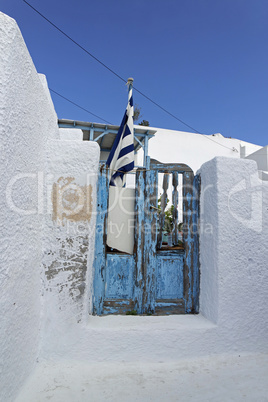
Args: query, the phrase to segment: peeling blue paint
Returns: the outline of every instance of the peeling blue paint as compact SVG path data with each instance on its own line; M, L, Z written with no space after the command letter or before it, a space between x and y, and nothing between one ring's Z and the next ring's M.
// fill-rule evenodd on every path
M103 304L105 287L106 277L106 245L107 221L106 212L108 209L109 181L108 176L108 170L105 169L99 172L97 192L97 213L96 226L99 230L96 230L95 239L95 253L93 266L94 274L94 284L93 307L93 313L98 315L102 314L103 310Z
M107 254L107 262L106 279L107 287L105 291L105 297L110 299L111 298L121 298L125 299L132 298L133 296L134 257L131 255L118 254L112 253L114 254Z
M183 298L183 255L181 254L166 256L161 255L157 254L157 272L156 295L156 299L174 299Z
M98 188L97 227L94 267L95 271L94 286L94 314L124 314L130 310L136 310L138 314L154 313L159 314L174 314L197 313L199 309L199 240L198 231L193 232L193 227L199 227L199 202L200 180L198 176L194 177L192 170L186 165L178 164L169 165L151 161L151 170L138 170L136 176L136 195L135 214L136 218L134 255L111 253L106 254L106 216L103 212L107 210L108 198L108 180L105 172L100 172ZM178 179L177 174L183 174L183 205L184 249L178 250L156 250L157 242L157 198L158 172L165 173L176 172L173 178L175 184ZM176 205L176 196L176 190L173 194L173 199ZM144 230L149 227L154 230Z

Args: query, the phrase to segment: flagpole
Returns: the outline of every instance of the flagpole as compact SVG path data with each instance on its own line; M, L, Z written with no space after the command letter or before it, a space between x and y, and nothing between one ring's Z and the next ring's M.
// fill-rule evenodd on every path
M127 82L128 88L128 92L130 92L131 88L132 90L133 84L134 79L130 77L130 79L129 77Z

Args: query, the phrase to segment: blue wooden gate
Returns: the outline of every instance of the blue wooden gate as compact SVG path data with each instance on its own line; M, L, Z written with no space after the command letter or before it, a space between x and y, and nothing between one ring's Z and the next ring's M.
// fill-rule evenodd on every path
M106 169L100 170L98 185L97 216L94 267L94 281L93 314L125 314L130 311L139 314L175 314L198 313L199 307L199 206L200 180L186 164L165 164L152 160L150 164L150 169L139 169L136 173L135 230L134 255L108 251L106 246L107 228L107 218L109 183ZM173 207L172 216L173 229L169 237L169 245L163 245L163 231L167 202L169 179L172 179L172 203ZM178 236L178 187L179 177L182 177L182 202L183 222L182 226L183 238L181 243ZM159 176L163 177L162 194L159 201Z

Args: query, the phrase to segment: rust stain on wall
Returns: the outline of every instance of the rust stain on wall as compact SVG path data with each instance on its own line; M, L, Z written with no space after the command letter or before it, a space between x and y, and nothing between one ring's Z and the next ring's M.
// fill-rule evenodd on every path
M70 220L78 222L81 221L90 221L92 213L92 185L86 185L82 186L75 183L75 177L60 177L57 182L53 184L52 193L52 202L53 210L52 219L58 223L58 225L64 225L64 220Z

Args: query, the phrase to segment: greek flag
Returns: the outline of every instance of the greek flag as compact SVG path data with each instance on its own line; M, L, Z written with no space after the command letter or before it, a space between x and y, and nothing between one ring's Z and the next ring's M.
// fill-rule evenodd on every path
M123 187L125 183L125 173L126 173L134 169L134 145L133 112L134 114L132 91L132 83L129 86L128 100L128 104L122 121L113 145L106 163L110 170L110 185L113 186Z

